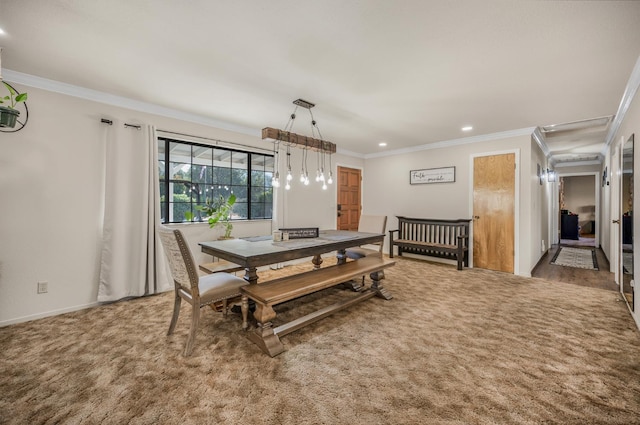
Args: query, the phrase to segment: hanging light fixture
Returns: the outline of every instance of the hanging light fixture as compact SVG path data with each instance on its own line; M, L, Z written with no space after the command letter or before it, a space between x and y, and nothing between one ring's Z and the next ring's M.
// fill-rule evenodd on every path
M287 150L286 154L287 162L287 172L286 179L285 190L289 190L292 188L291 187L290 183L293 178L291 170L290 155L290 147L291 146L287 145Z
M291 168L290 155L290 147L299 147L303 149L301 169L299 181L305 185L309 185L309 176L307 162L309 149L317 151L317 160L316 181L322 184L322 189L327 190L327 184L333 184L333 177L331 161L331 155L336 152L336 145L328 141L321 139L323 138L311 111L315 104L302 99L298 99L293 102L296 106L287 124L283 130L267 127L263 128L262 133L262 139L274 142L275 169L272 181L273 187L279 187L279 166L278 155L280 142L284 143L287 149L287 171L285 189L289 190L291 186L289 182L293 179ZM311 118L311 123L312 137L305 136L290 132L296 117L296 112L298 107L303 107L309 111ZM328 176L325 175L326 155L329 155L329 163Z
M280 187L279 174L279 142L274 142L274 153L275 171L272 178L272 186L276 188Z

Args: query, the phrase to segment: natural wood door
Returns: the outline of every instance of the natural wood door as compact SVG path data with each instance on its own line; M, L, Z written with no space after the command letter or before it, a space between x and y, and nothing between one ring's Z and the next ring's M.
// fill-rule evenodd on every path
M515 153L478 157L474 158L473 185L473 263L474 267L513 273L514 269L515 177Z
M338 166L338 212L338 230L350 230L357 231L361 209L361 170L342 167Z

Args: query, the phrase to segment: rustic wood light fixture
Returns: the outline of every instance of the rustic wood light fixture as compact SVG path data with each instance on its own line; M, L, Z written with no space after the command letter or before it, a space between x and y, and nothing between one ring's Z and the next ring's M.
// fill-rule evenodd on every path
M321 150L330 153L336 153L336 145L331 142L290 132L269 127L262 128L262 139L274 142L277 141L288 143L291 145L295 145L299 147L311 149L319 151Z
M279 171L279 146L281 142L286 146L287 158L287 172L285 189L289 191L292 178L290 160L290 148L293 147L303 148L303 152L302 169L299 181L305 185L309 184L307 164L307 151L310 149L318 152L318 167L316 175L316 181L322 183L322 189L327 190L327 183L332 185L331 155L336 152L336 144L322 139L322 136L311 111L315 104L302 99L298 99L293 101L296 106L284 130L268 127L262 128L262 139L273 142L274 146L274 153L276 165L272 181L272 185L276 188L280 186ZM312 131L311 137L290 132L296 117L296 112L298 107L308 109L311 117ZM329 172L326 181L324 176L325 156L329 154ZM316 137L316 130L319 137Z

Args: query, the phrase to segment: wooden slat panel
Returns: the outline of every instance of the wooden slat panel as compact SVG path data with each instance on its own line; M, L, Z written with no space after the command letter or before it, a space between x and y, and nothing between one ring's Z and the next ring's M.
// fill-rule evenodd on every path
M396 262L380 257L367 257L362 259L344 264L323 268L300 274L285 277L258 285L247 285L241 289L247 296L265 305L274 305L336 285L352 278L357 277L392 266Z

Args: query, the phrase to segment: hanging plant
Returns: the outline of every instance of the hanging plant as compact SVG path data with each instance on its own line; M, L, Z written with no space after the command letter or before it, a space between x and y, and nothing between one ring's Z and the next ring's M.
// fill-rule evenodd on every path
M0 122L0 127L5 127L14 128L16 124L16 121L21 112L15 108L18 103L26 101L28 96L27 93L18 93L12 86L5 82L3 84L10 94L0 98ZM9 106L4 106L5 103Z

